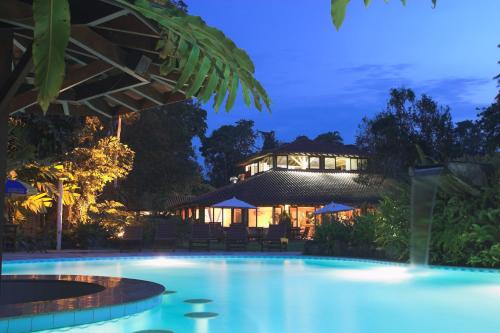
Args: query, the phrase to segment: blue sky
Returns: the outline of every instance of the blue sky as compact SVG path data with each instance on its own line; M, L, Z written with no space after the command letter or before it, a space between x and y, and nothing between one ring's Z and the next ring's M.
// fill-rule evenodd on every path
M254 108L248 109L243 103L241 95L231 113L213 111L211 104L207 104L209 132L225 124L230 124L240 119L253 119L258 130L275 130L280 140L287 141L304 134L313 137L319 133L334 130L340 131L346 142L353 142L358 124L363 117L372 115L385 107L389 88L405 86L414 89L418 94L427 93L441 104L450 105L454 121L476 117L476 108L490 104L498 90L493 77L500 72L500 49L496 47L500 42L500 0L438 0L437 8L431 9L431 0L408 0L406 8L397 0L392 0L387 4L382 0L374 0L368 9L364 8L362 0L351 0L344 24L339 32L334 29L330 17L330 0L186 0L190 14L201 16L207 23L220 29L240 47L248 52L256 67L256 75L268 92L273 102L272 113L258 111Z

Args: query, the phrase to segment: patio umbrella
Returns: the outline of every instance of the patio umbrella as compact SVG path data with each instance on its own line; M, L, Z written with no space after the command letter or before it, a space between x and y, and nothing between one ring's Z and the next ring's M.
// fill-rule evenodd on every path
M332 202L319 209L314 212L315 215L325 214L341 212L354 210L355 208L350 206L338 203Z
M5 182L5 195L11 197L21 196L25 196L31 194L35 192L33 188L29 185L21 181L17 180L7 179Z
M215 204L211 207L218 208L232 208L251 209L256 209L257 207L250 204L244 201L240 200L235 197Z

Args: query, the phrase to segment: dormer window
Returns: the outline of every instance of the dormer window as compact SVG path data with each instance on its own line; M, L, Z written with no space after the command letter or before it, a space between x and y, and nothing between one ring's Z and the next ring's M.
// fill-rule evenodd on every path
M309 168L315 170L316 170L320 169L320 158L316 156L313 156L309 157Z
M288 169L297 170L304 170L308 169L309 165L309 163L308 156L304 155L289 155L288 162Z
M278 155L277 158L277 168L281 168L286 169L288 167L287 156L285 155Z
M272 157L269 156L264 158L259 161L259 172L264 172L269 170L273 168L273 161Z
M335 162L335 157L325 157L324 161L325 165L325 169L328 170L334 170L335 168L336 163Z

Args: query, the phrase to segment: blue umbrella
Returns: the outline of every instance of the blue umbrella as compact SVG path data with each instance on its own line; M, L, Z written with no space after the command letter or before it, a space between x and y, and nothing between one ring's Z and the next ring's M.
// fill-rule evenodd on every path
M350 211L355 209L356 208L346 205L332 202L315 211L314 214L318 215L321 214L338 213L336 212Z
M8 196L22 196L30 194L31 191L32 193L32 187L18 180L14 180L8 179L5 182L5 194Z

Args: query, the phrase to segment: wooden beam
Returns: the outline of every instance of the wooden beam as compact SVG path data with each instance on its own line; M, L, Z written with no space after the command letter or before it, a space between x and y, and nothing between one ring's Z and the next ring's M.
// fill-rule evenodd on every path
M30 45L25 52L14 70L9 76L6 82L2 87L0 91L0 112L3 114L9 114L9 107L18 89L23 82L26 76L31 70L33 66L32 59L32 51ZM12 40L10 45L6 45L3 47L7 47L12 51Z
M111 65L101 61L96 61L87 65L70 71L66 76L60 91L61 93L76 86L105 73L113 68ZM34 104L36 104L38 92L33 89L16 96L11 102L8 109L9 113L13 113L17 111L28 107Z
M128 9L121 9L109 15L105 16L93 21L88 23L89 26L97 26L116 19L119 17L126 15L130 12Z
M103 99L97 99L93 100L89 100L84 102L85 105L90 109L101 115L105 116L107 118L112 118L114 114L112 110Z
M157 37L141 36L136 35L121 31L101 30L100 29L99 34L103 36L117 45L123 48L131 49L149 53L150 55L155 55L157 59L160 51L156 51L156 45L159 39Z
M110 94L106 95L106 97L114 102L123 106L133 111L133 112L137 112L141 110L142 107L140 101L137 101L132 98L121 92L117 92L119 93Z
M134 88L145 84L125 74L119 74L86 84L81 84L66 92L60 95L58 99L63 100L67 100L73 102L81 102L101 97L118 92Z
M10 24L16 27L20 27L29 29L33 30L34 23L32 15L32 9L31 5L20 1L12 0L7 1L3 0L0 3L0 21L6 23Z
M151 101L158 105L163 105L165 104L167 100L166 100L165 96L149 85L143 85L132 89L134 92Z
M148 79L135 72L131 67L135 68L135 64L130 67L126 65L127 57L126 52L86 26L72 26L71 31L70 41L84 50L105 61L117 68L143 82L149 82Z

